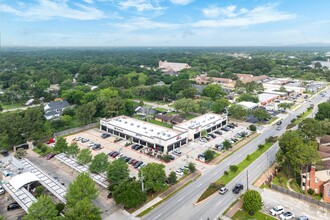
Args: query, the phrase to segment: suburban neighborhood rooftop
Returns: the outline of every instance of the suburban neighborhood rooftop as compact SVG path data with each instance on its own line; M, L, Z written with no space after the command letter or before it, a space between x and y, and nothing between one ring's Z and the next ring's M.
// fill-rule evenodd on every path
M200 127L203 127L219 120L225 119L226 116L212 113L208 113L203 115L202 115L192 119L176 125L178 127L186 129L192 129Z

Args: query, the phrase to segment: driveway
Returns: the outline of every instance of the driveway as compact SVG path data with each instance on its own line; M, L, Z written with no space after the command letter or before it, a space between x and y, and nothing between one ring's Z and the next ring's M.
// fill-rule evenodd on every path
M263 211L269 214L269 210L275 206L279 205L283 206L285 211L290 211L294 213L296 217L304 215L308 217L313 220L321 220L330 219L330 211L314 204L306 202L307 201L297 199L290 196L273 190L267 189L263 189L261 193L262 198L264 202Z

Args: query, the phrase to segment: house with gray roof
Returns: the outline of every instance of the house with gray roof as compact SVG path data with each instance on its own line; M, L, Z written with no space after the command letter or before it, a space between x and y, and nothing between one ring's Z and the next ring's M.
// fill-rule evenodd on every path
M61 100L59 101L52 101L48 103L48 104L44 106L44 117L48 120L60 117L65 108L68 108L70 106L68 102L65 100Z

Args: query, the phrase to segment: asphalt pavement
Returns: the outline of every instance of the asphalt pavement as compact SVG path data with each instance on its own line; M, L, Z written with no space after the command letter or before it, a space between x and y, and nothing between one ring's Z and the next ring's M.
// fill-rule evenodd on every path
M237 164L246 158L247 155L252 153L256 150L258 145L265 143L265 139L271 136L279 136L284 133L287 125L298 115L306 111L310 104L316 104L326 101L328 98L328 92L325 98L318 95L309 102L304 103L303 105L292 114L290 113L286 119L283 119L281 131L276 130L277 126L271 126L255 139L251 142L222 161L222 162L203 173L201 177L170 198L142 218L146 220L165 219L178 219L182 220L201 219L215 219L221 215L240 195L233 194L231 190L237 182L242 182L244 186L243 194L246 189L247 183L247 172L250 187L255 180L262 174L275 159L275 155L278 149L278 144L274 144L267 152L262 155L255 161L244 171L239 174L236 178L227 185L230 191L223 195L216 195L198 205L193 205L199 197L209 185L223 175L224 171L229 170L229 166Z

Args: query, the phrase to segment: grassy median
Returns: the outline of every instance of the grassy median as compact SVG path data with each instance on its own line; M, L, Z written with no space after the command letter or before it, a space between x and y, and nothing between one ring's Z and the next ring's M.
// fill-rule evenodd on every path
M252 153L249 157L240 162L237 166L237 170L236 172L230 171L228 171L227 175L223 175L206 189L197 201L197 203L202 201L215 193L221 186L225 185L231 181L241 172L257 159L260 156L268 150L274 143L272 142L267 142L262 149L258 149Z
M252 216L247 213L246 211L242 210L238 210L234 216L231 218L234 220L273 220L277 219L269 215L265 214L261 212L260 211L256 213Z

